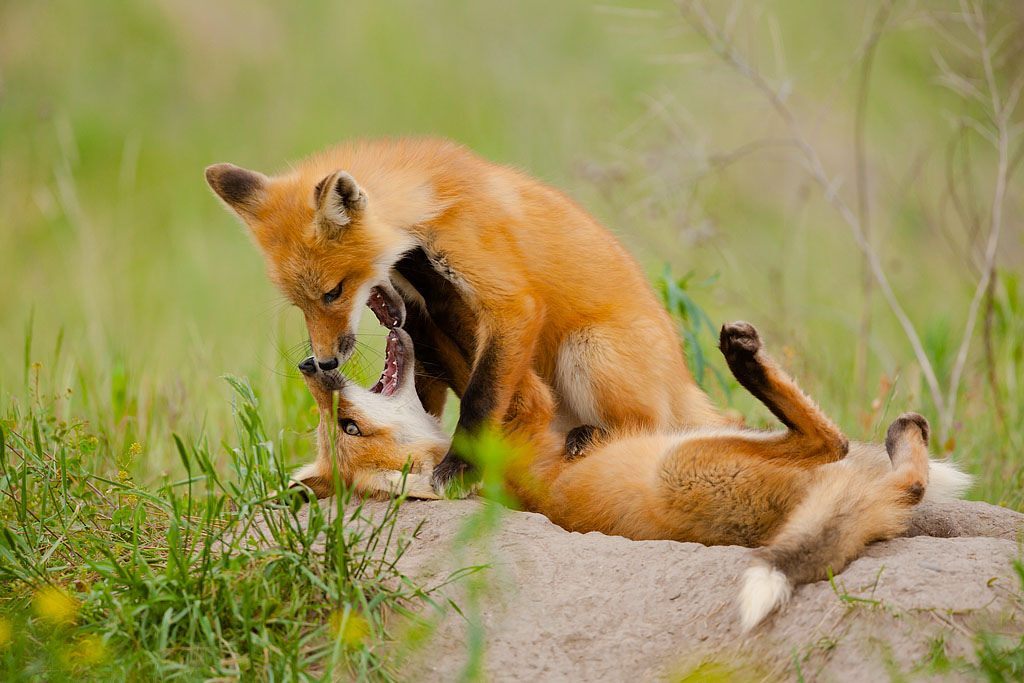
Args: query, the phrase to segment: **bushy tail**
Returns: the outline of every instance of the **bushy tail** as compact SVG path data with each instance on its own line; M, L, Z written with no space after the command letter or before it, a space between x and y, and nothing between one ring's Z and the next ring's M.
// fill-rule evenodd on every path
M930 463L927 452L928 422L919 415L908 413L897 419L889 428L886 445L893 469L878 478L861 469L831 467L820 476L768 545L754 551L755 563L745 571L738 600L742 629L747 632L790 598L795 585L826 579L830 571L838 573L871 542L894 537L906 530L912 507L924 498L930 471L936 476L935 484L945 495L963 489L970 479L947 463Z
M934 461L930 461L928 484L924 500L944 500L961 498L971 486L974 478L969 474L962 471L951 461Z
M750 567L744 572L743 583L738 599L742 630L746 632L752 629L774 610L789 600L794 585L784 572L760 559L756 564Z

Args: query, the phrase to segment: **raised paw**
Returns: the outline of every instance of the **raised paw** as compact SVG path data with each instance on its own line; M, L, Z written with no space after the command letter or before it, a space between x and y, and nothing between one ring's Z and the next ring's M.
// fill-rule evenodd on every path
M738 359L742 357L752 357L761 349L762 345L758 332L754 326L744 321L736 321L722 326L720 334L720 342L719 347L724 356L728 359Z
M584 456L597 437L604 433L600 428L590 425L576 427L569 431L566 437L564 457L566 461L572 461Z
M890 457L895 462L898 448L904 439L916 434L920 437L924 445L928 445L930 433L930 427L926 418L917 413L909 412L901 415L891 424L887 432L885 443L886 450Z

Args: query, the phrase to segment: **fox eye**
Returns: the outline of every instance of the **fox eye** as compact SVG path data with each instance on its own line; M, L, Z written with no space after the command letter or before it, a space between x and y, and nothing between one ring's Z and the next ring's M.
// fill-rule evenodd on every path
M343 289L343 282L339 282L334 288L322 295L322 300L325 305L331 304L339 298Z
M347 435L354 436L362 436L361 432L356 422L350 419L344 419L340 421L340 426Z

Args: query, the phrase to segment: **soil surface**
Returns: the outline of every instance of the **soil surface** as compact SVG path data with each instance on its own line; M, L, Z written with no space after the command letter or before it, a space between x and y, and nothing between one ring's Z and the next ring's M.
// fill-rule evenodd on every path
M746 637L740 633L734 600L750 550L664 541L635 541L593 533L568 533L537 514L490 508L498 517L491 531L479 533L488 503L473 499L457 501L408 501L401 507L397 527L407 538L420 526L398 566L407 576L426 585L437 585L459 568L486 563L488 568L441 590L458 604L465 617L450 608L442 615L432 641L404 664L410 680L456 680L471 662L469 641L482 633L480 668L486 679L497 681L643 681L655 679L744 680L872 681L935 676L938 647L950 658L974 659L975 633L980 630L1020 634L1024 623L1012 561L1019 556L1017 538L1024 525L1024 515L984 503L959 501L921 504L909 536L873 545L834 580L801 586L784 607ZM381 514L386 503L367 502L369 516ZM953 670L939 677L953 681L966 676Z

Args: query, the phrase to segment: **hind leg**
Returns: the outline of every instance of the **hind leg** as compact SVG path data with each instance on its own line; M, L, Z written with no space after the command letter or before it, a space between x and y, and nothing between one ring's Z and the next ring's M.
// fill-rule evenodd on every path
M563 340L554 359L551 381L558 394L559 408L569 420L569 426L589 425L604 430L633 429L668 429L689 426L725 425L727 421L721 416L687 370L676 338L648 321L629 320L576 330Z
M720 335L720 348L732 372L741 385L766 406L789 430L803 438L806 456L826 462L842 459L848 451L848 441L838 428L776 363L765 353L757 330L748 323L739 321L723 325Z
M927 448L930 430L927 420L921 415L914 413L905 413L895 420L888 429L885 445L893 466L893 473L887 476L887 485L893 488L898 502L908 506L913 506L920 502L927 486L930 462Z

